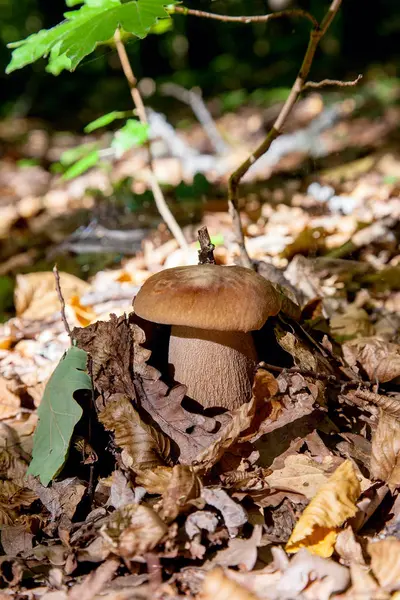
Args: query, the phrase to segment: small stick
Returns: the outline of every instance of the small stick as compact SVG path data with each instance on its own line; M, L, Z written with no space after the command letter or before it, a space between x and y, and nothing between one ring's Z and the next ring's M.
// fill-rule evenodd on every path
M359 74L355 80L350 81L346 81L327 79L322 80L319 82L313 82L311 81L307 82L303 85L302 92L306 90L311 88L313 89L317 89L328 86L347 87L353 87L362 79L363 75Z
M198 253L199 257L199 264L216 264L215 258L213 252L215 248L214 244L212 244L206 225L198 230L198 237L200 245L200 249Z
M171 15L177 13L227 22L232 22L246 24L258 22L266 22L270 20L285 17L302 17L307 19L312 23L314 27L318 27L318 21L311 14L304 10L300 9L292 9L274 12L265 15L247 16L232 16L206 12L199 10L186 8L186 7L175 6L169 11Z
M61 315L62 319L65 329L69 336L72 344L73 338L71 330L68 322L66 317L65 308L65 301L62 292L60 282L60 277L57 265L56 263L53 268L53 274L54 274L57 293L61 306Z
M263 361L258 364L256 368L269 371L281 373L284 372L303 375L314 378L314 379L338 383L339 384L341 383L339 379L334 375L331 374L317 373L310 370L302 369L294 367L288 368L273 365L266 363Z
M147 145L149 156L149 181L157 208L162 218L181 248L187 251L188 245L180 227L167 204L160 186L155 176L152 164L151 147L149 141ZM137 81L132 69L125 47L122 41L119 29L117 29L114 35L114 39L120 62L126 79L128 83L132 99L136 109L140 122L147 124L148 122L144 104L140 93L136 85Z

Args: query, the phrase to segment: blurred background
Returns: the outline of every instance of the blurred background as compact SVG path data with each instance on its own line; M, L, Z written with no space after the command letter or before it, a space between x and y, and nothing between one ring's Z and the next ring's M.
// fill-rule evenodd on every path
M255 102L270 102L272 90L291 86L299 66L299 61L307 42L308 23L301 19L285 19L244 26L182 16L174 16L171 30L162 35L151 35L143 41L129 40L127 47L137 77L153 79L157 82L173 81L186 87L199 86L205 97L220 96L221 107L229 109L246 101L250 94ZM48 28L61 22L65 6L63 0L1 0L0 7L1 116L33 116L43 118L57 127L78 129L97 115L127 104L126 84L120 73L120 67L114 48L102 47L85 59L74 74L64 72L55 79L44 71L44 60L6 77L4 69L11 56L6 44L26 37L42 28ZM382 0L368 8L364 0L345 0L339 13L322 42L312 69L312 79L331 78L351 78L360 72L369 77L394 77L400 63L400 8L397 0ZM301 7L321 19L328 3L320 0L188 0L187 7L233 15L255 15L286 8ZM152 101L156 106L159 100L156 96ZM152 86L147 85L147 91L152 92Z

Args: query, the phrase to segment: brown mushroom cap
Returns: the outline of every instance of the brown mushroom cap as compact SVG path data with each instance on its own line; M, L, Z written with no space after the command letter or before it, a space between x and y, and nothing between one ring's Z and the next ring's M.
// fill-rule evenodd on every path
M281 309L281 297L272 284L250 269L236 266L219 266L206 264L202 265L178 267L164 270L150 277L141 288L134 301L134 310L137 315L147 320L162 324L178 325L217 331L239 331L246 332L261 329L268 317L276 315Z

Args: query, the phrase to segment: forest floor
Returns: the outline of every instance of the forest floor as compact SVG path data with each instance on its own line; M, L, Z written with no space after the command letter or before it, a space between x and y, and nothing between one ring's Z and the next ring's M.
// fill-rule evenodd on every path
M108 134L84 136L51 130L42 123L24 119L0 122L0 315L0 469L0 599L81 600L196 597L207 600L374 599L400 598L400 165L400 86L386 82L367 85L350 93L312 93L297 104L282 136L250 171L241 185L241 205L247 249L258 271L301 308L300 319L282 315L269 319L259 336L260 365L255 374L252 399L237 410L213 411L185 403L182 385L170 389L159 361L158 331L149 331L132 313L132 299L149 276L165 268L198 263L197 229L206 224L214 245L217 265L234 265L239 253L227 210L226 187L229 174L264 137L280 108L247 106L220 116L212 122L173 128L156 114L155 171L190 246L182 251L158 217L142 174L146 165L145 150L139 148L68 181L62 180L60 160L67 149L99 139L106 147ZM51 473L49 456L36 449L34 476L27 474L40 407L41 434L50 450L57 443L68 452L68 417L61 409L71 402L83 409L63 468ZM62 361L51 389L45 385L71 342L60 314L60 298L52 268L57 261L66 317L78 347L89 353L91 382L83 384L82 371ZM85 395L80 388L93 386L93 394Z

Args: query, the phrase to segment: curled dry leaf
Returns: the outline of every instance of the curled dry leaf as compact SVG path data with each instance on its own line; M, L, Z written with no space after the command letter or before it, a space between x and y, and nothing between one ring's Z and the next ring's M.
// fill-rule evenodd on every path
M192 540L196 535L200 535L202 531L206 531L210 533L214 533L218 525L218 517L213 513L209 511L204 510L200 511L196 511L188 516L185 522L185 530L190 540Z
M294 529L286 546L286 551L290 553L297 552L300 548L305 547L314 554L324 557L331 556L337 536L338 528L348 519L356 514L357 510L355 503L360 493L360 484L351 461L347 460L339 466L324 485L320 489L304 511Z
M79 502L81 501L87 488L81 483L77 477L68 478L61 481L53 482L51 487L45 487L34 477L28 475L27 482L30 489L38 496L42 503L50 513L53 520L63 515L71 519L74 515Z
M241 505L232 500L228 494L223 490L219 488L213 488L209 487L207 488L203 488L201 492L201 496L207 504L216 508L221 512L227 529L232 533L236 533L238 528L247 522L247 516L246 512Z
M315 590L309 589L306 597L315 600L328 600L333 593L341 592L347 588L350 582L350 577L348 569L329 559L313 555L303 547L298 553L290 562L279 581L274 585L264 590L265 596L269 600L291 600L299 597L305 589L313 582L313 586L317 586Z
M130 504L114 512L100 530L101 535L113 553L123 558L130 559L136 555L145 553L155 548L167 532L168 528L155 511L151 508L144 505Z
M12 391L11 386L11 382L4 378L5 377L0 376L0 420L6 419L12 417L16 415L20 412L20 404L21 404L19 396Z
M388 484L390 488L397 488L400 484L400 421L394 416L388 414L381 409L378 424L373 436L371 454L371 474L372 478L383 481Z
M158 466L153 468L141 470L136 477L136 483L141 486L144 487L149 494L163 494L167 488L172 477L172 468L165 466Z
M350 341L343 344L343 354L346 361L351 367L357 371L359 365L365 371L371 381L383 383L394 380L400 376L400 345L391 343L372 337L365 337L360 339Z
M19 509L30 506L37 498L36 493L26 487L23 487L16 482L7 480L0 481L0 525L12 525L19 513Z
M258 547L261 543L262 531L261 525L255 525L252 535L249 539L236 538L229 540L227 548L217 552L216 556L209 562L209 565L227 567L240 566L242 571L244 567L248 571L252 570L256 564L258 552Z
M393 537L375 542L370 542L367 549L371 557L371 567L373 572L381 587L388 592L392 592L400 590L400 540Z
M57 292L55 282L55 278L53 272L38 272L21 275L17 275L16 280L16 286L14 294L14 298L17 316L27 319L43 319L60 311L60 303ZM62 272L60 274L60 284L64 299L68 303L72 297L81 296L90 289L90 285L82 280L73 275Z
M226 576L221 568L217 568L208 573L204 581L201 593L201 600L257 600L257 597L240 584L230 579Z
M180 513L185 511L189 507L188 502L199 497L200 493L201 483L199 478L191 467L183 465L175 465L172 469L170 480L163 494L162 505L162 509L161 513L163 518L169 521L175 519Z
M351 526L348 526L338 534L335 546L335 551L340 557L343 563L347 565L354 563L361 565L365 565L365 562L361 545L357 540Z
M116 445L126 452L128 465L133 471L139 471L161 465L170 458L171 451L170 440L160 431L154 427L144 422L127 397L122 395L116 395L108 402L106 406L99 414L99 419L106 429L113 432Z

